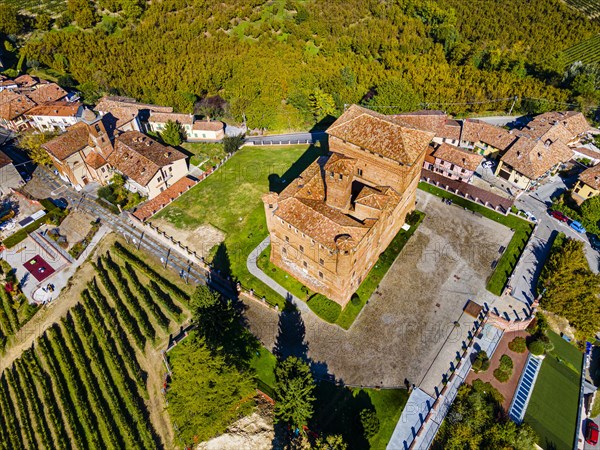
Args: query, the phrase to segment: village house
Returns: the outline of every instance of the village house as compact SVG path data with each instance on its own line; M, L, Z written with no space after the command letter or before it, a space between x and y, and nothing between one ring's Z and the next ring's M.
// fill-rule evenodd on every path
M518 138L503 128L489 124L480 120L472 119L465 119L462 123L462 129L459 146L466 148L490 158L497 158Z
M187 141L214 141L223 139L224 135L224 126L222 122L214 120L196 120L194 116L189 114L171 113L151 112L148 122L149 127L152 132L159 133L163 132L168 121L177 122L181 125L185 132Z
M74 188L78 190L91 182L97 182L104 185L112 178L111 168L106 158L112 153L112 145L102 121L87 109L83 115L83 120L70 127L62 134L42 145L51 157L53 163L62 179L72 184Z
M24 181L14 165L12 159L5 154L4 152L0 151L0 195L4 196L11 193L15 189L20 188L24 183Z
M500 159L495 175L506 180L520 189L525 190L531 189L543 179L556 173L561 164L566 162L572 158L573 152L567 145L560 140L555 141L534 139L522 136L518 138Z
M408 124L423 130L433 132L435 135L433 142L441 144L446 143L453 145L459 145L462 124L459 121L449 118L445 112L437 110L422 110L413 112L399 114L391 117L395 117L400 120Z
M464 182L469 183L474 173L484 158L482 155L444 143L436 146L430 146L426 155L423 168L438 173L448 178Z
M519 136L525 136L534 139L538 139L545 142L549 140L553 142L559 140L567 145L573 146L578 144L582 138L588 135L592 132L592 128L587 121L582 113L574 111L569 111L565 112L550 112L538 115L531 121L519 130L513 132Z
M114 140L114 151L108 156L108 161L114 169L125 177L127 188L133 192L137 192L150 199L155 197L182 178L187 175L188 170L186 155L171 147L165 146L138 131L129 131L119 134Z
M105 96L99 102L94 109L99 112L102 117L106 128L112 137L117 131L145 131L145 124L149 118L151 112L170 113L174 110L172 107L140 103L132 98L116 96Z
M328 128L330 156L320 158L312 164L280 193L271 192L263 196L263 200L271 239L271 261L297 279L311 290L320 293L345 306L383 252L405 223L406 216L415 209L416 191L427 147L434 137L434 132L417 129L397 116L387 116L353 105Z
M75 124L80 120L84 110L83 105L78 102L59 101L48 103L34 107L24 114L30 121L31 125L41 132L65 132L68 127Z
M574 155L574 159L586 164L587 165L595 165L600 163L600 150L592 144L588 144L572 148Z
M579 204L589 198L596 196L600 194L600 165L596 165L585 170L579 174L578 180L573 189L572 194L572 198Z

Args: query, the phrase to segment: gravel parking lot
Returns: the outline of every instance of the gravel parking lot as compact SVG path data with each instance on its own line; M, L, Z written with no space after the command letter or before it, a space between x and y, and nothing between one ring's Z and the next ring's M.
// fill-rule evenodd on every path
M295 314L282 313L279 324L277 314L259 305L249 304L247 315L252 329L269 348L276 344L278 334L283 334L283 341L297 352L307 351L308 356L320 371L328 373L347 384L371 386L404 386L406 382L417 384L437 385L461 343L473 319L461 317L464 305L470 299L483 303L493 304L495 297L485 290L486 279L492 273L491 264L498 256L498 249L508 244L512 235L510 229L458 207L444 204L440 199L419 190L417 208L426 213L426 218L398 257L376 292L348 332L322 321L310 312ZM455 321L466 325L456 328ZM299 345L302 340L306 340L306 346Z

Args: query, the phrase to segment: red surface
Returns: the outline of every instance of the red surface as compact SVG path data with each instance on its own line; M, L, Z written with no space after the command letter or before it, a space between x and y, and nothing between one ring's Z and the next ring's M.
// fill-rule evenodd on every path
M38 281L42 281L54 273L56 271L40 256L38 255L33 258L25 263L24 266L36 279Z

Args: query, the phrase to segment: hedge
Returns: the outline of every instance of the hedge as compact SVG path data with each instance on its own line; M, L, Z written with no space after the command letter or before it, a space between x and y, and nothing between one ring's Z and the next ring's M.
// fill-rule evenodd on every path
M311 310L316 314L322 319L330 323L335 323L337 320L341 312L341 306L337 303L320 294L314 294L307 302L307 303Z

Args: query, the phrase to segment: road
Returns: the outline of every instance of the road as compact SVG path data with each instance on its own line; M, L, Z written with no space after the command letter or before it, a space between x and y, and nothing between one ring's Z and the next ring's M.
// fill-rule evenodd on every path
M556 175L532 193L523 194L515 202L515 206L519 209L533 213L538 221L534 234L531 238L530 244L523 253L510 281L513 291L512 296L525 303L530 304L537 295L536 286L539 275L550 250L553 238L560 232L564 233L567 237L582 240L585 244L584 248L590 267L594 272L598 272L598 267L600 262L598 253L592 249L587 236L576 232L565 223L548 216L548 209L551 204L551 198L555 197L572 187L576 180L575 176L564 180Z
M324 131L316 131L314 132L305 132L274 135L258 136L252 136L246 137L246 142L250 142L256 145L266 145L289 144L297 144L312 143L322 139L326 136Z
M185 281L197 284L208 284L228 297L235 297L234 287L214 276L192 261L185 258L176 251L172 251L169 247L142 233L132 225L124 215L116 215L100 206L93 197L84 193L79 193L68 187L60 180L49 172L41 168L37 168L33 176L40 177L52 190L52 196L59 198L65 198L72 208L80 208L96 218L100 218L101 222L108 226L119 235L124 237L126 241L148 252L163 262L167 266L175 270Z

